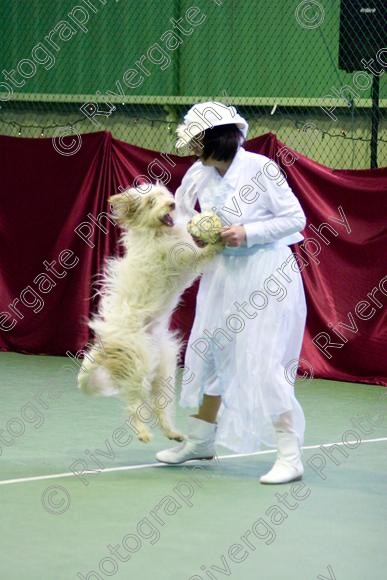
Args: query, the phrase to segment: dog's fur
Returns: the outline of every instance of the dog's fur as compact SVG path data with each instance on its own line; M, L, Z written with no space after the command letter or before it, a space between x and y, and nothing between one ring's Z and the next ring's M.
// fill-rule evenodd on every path
M141 194L135 189L114 195L109 199L114 219L124 229L121 241L125 248L125 255L121 258L110 259L104 276L99 311L88 324L102 344L102 350L97 344L86 354L78 379L79 387L86 393L118 394L126 400L131 423L141 441L148 442L152 437L148 427L150 413L168 439L181 441L184 437L175 431L170 419L171 399L168 395L165 382L175 378L180 342L176 334L168 330L170 319L182 293L203 270L203 265L223 247L221 242L199 248L183 226L176 225L172 217L175 207L173 195L163 186L158 184L151 187L149 192Z

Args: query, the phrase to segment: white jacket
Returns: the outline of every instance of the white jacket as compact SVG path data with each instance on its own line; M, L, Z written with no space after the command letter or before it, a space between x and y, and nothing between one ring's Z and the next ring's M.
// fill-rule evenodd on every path
M304 239L300 231L304 229L306 222L305 216L300 204L282 174L277 164L265 156L249 152L240 147L225 175L221 177L214 167L204 166L199 160L190 167L175 195L176 207L182 221L187 222L195 213L195 204L198 199L202 211L215 210L227 225L243 224L246 231L247 246L277 242L283 245L294 244Z

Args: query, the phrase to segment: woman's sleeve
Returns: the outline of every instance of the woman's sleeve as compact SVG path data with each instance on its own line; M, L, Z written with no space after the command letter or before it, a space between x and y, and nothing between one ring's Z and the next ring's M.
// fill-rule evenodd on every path
M264 244L274 242L290 235L301 231L305 228L306 222L305 215L298 200L285 179L280 173L274 181L266 177L260 181L266 189L266 191L261 192L263 206L272 214L272 217L245 224L247 247L257 244Z
M195 172L193 167L191 167L184 176L180 186L175 193L175 198L177 217L178 221L182 223L187 223L193 216L196 212L194 208L197 200L197 183L194 176Z

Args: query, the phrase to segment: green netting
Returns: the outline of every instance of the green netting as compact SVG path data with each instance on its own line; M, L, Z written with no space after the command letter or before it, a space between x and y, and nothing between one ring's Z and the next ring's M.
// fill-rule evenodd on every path
M320 162L333 167L369 168L372 119L371 91L375 76L379 78L380 94L378 145L378 165L387 165L387 127L386 118L387 96L387 51L386 28L380 18L384 0L352 1L349 12L363 11L364 23L362 30L353 29L354 47L363 46L366 55L366 38L371 39L374 49L373 66L348 72L339 69L340 0L76 0L0 0L0 24L2 41L0 87L0 133L32 137L110 130L115 137L143 147L171 152L176 124L191 104L198 101L217 100L235 105L250 122L249 138L272 130L284 142ZM363 10L373 10L372 5L379 9L374 18Z

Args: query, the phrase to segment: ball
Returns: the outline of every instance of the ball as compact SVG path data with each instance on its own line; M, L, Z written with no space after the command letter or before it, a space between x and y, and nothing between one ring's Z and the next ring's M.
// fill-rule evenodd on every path
M223 226L222 221L216 213L212 211L204 211L195 215L188 224L187 227L188 232L194 237L199 239L206 244L216 244L220 239L220 230Z

